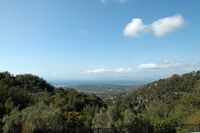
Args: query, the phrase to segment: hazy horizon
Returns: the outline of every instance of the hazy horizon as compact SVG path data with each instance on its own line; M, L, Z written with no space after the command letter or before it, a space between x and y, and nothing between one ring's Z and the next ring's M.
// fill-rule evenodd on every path
M171 0L165 1L155 0L151 1L147 0L80 0L73 1L57 0L36 0L32 1L28 0L4 0L0 2L0 48L0 71L8 71L14 74L32 73L48 80L129 80L133 80L137 81L146 80L155 80L168 77L174 74L181 74L193 71L200 70L200 51L199 39L200 29L200 18L198 14L200 1L196 0L191 1L183 0Z

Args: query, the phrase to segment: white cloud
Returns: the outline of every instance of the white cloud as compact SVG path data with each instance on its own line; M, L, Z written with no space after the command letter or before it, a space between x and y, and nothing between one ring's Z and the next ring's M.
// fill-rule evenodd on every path
M131 23L128 24L125 28L123 32L124 36L131 37L138 37L139 35L140 34L149 28L147 27L149 26L144 25L141 19L139 18L134 18Z
M153 32L155 36L160 37L172 32L177 31L175 30L179 29L184 26L185 22L185 21L182 15L178 14L173 16L161 18L157 20L156 20L151 24L143 24L142 19L138 18L134 18L129 24L127 24L123 31L124 36L131 37L137 37L143 33L149 31Z
M178 69L176 68L181 69L185 69L184 66L186 66L186 64L182 64L177 62L171 61L165 60L167 61L164 61L160 63L152 63L140 64L134 67L125 67L108 69L106 68L101 68L89 70L88 70L83 73L90 74L99 74L112 73L119 74L132 73L144 71L149 70L163 70ZM187 65L188 66L188 63Z
M143 69L156 68L157 66L157 64L153 63L149 63L147 64L140 64L138 67L138 69L141 69L139 70Z
M173 32L182 27L183 27L184 23L185 23L184 19L182 15L174 15L174 16L162 18L158 20L153 22L151 26L152 30L156 36L163 36L168 33Z
M112 69L98 68L99 69L94 69L85 71L84 73L89 74L95 74L110 73L125 73L132 72L135 70L131 68L116 68Z
M118 73L122 73L133 72L133 69L129 68L115 68L113 71L113 72Z
M95 74L104 73L108 71L109 70L107 70L104 68L100 68L96 69L88 70L84 73L91 74Z
M172 61L164 61L161 63L157 63L159 64L154 63L142 64L138 65L138 69L140 70L149 69L160 69L175 68L183 66L182 65L182 64Z

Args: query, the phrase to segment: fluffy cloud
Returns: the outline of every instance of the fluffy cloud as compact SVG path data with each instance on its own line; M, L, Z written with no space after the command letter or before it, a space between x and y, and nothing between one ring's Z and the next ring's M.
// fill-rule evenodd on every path
M134 18L131 23L128 24L125 28L123 32L124 36L133 37L137 37L143 32L148 29L148 26L144 25L141 19L139 18Z
M139 72L147 70L167 70L171 69L184 68L185 65L186 67L186 64L183 64L172 61L170 61L166 60L168 61L164 61L161 63L154 63L140 64L134 67L124 68L115 68L111 69L101 68L89 70L88 70L83 73L90 74L95 74L112 73L118 74L123 73L130 73Z
M177 31L175 30L182 28L185 22L185 21L182 15L178 14L173 16L161 18L155 21L151 24L146 24L148 25L143 24L142 19L138 18L134 18L131 23L127 24L127 26L125 27L123 32L124 36L131 37L136 37L140 35L142 33L149 31L153 32L155 36L156 36L160 37L172 32Z
M174 16L162 18L158 20L153 22L151 26L152 30L156 36L163 36L168 33L173 32L182 27L183 27L184 23L185 23L184 19L182 15L176 15Z

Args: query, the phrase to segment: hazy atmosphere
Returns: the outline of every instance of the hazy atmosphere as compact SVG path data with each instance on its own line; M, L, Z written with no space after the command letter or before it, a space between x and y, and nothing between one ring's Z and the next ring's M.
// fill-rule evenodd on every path
M2 0L0 3L0 61L0 71L8 71L14 74L25 73L31 73L36 74L48 80L128 80L155 79L164 78L176 73L180 74L200 69L199 35L200 33L200 16L198 15L200 0L194 0L192 1L186 0L99 0L21 0Z
M0 133L200 133L200 29L200 0L0 0Z

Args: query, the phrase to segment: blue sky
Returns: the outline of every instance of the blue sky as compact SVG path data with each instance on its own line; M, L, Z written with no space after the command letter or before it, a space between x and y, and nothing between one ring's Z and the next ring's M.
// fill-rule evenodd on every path
M78 80L97 79L101 80L106 79L128 79L139 80L151 78L156 79L166 77L174 73L182 73L200 69L200 43L200 18L199 14L200 10L200 0L105 0L0 0L0 71L8 71L14 74L23 73L31 73L36 74L50 80L55 79Z

